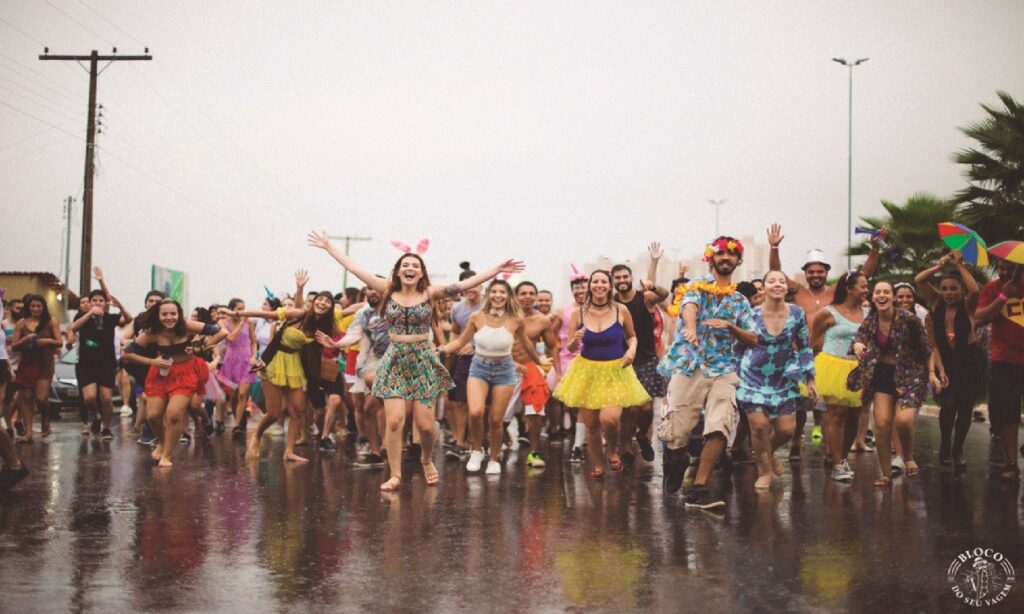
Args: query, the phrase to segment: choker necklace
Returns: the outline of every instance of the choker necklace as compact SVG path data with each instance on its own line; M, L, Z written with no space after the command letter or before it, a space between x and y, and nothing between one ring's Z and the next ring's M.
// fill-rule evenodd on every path
M611 302L611 298L604 303L602 304L596 304L598 303L591 302L591 307L603 308L606 307L610 306Z
M493 308L489 311L488 315L490 315L496 317L503 317L506 313L504 309L497 309Z

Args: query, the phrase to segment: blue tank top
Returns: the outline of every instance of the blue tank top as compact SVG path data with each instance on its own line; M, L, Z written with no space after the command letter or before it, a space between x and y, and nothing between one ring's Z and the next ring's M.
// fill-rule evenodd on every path
M822 352L836 357L849 357L853 356L851 345L860 325L844 317L834 307L830 305L825 307L834 317L835 324L825 331Z
M616 322L605 330L598 332L593 331L583 326L582 309L581 307L581 325L584 329L583 345L581 356L587 360L602 361L617 360L625 354L625 337L624 330L618 319L618 311L616 307Z

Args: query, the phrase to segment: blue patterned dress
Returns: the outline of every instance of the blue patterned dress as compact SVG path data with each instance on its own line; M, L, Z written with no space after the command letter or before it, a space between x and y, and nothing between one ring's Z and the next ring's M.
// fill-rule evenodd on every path
M793 413L800 396L798 384L814 378L814 357L809 340L808 327L804 311L795 305L788 305L789 315L779 335L771 335L767 329L760 306L754 310L754 323L758 338L757 346L744 350L740 365L739 374L740 382L736 395L738 405L746 412L764 411L773 417Z

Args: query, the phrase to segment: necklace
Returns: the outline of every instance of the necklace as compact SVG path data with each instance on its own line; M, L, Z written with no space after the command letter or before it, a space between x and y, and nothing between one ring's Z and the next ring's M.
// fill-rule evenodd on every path
M505 311L504 309L500 309L492 308L489 312L488 316L489 315L500 318L504 316L505 315Z
M611 303L610 299L605 302L606 303L600 304L596 304L598 303L591 302L591 308L602 308L609 307Z

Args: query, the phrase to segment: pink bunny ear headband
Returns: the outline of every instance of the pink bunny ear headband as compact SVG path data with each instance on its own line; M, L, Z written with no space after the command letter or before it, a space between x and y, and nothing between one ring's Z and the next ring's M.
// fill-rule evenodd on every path
M430 244L429 239L423 237L417 244L415 251L416 254L422 255L428 251ZM399 250L405 253L412 253L413 249L410 245L398 240L391 240L390 243Z

